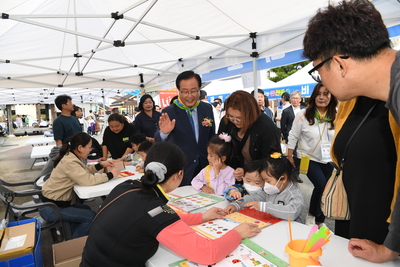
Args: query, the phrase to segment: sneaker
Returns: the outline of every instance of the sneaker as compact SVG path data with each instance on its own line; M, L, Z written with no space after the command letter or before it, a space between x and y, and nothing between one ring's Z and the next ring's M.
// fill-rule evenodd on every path
M311 215L307 215L305 224L311 226L315 225L315 217Z
M303 183L303 181L298 175L296 178L295 176L295 181L298 183Z

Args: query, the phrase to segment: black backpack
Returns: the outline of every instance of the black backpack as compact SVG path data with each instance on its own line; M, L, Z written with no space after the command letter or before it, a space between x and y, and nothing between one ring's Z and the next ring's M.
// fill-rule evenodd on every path
M92 136L92 149L91 154L95 154L94 153L97 155L89 155L88 158L89 159L91 160L101 158L103 156L102 152L102 148L98 141L94 138Z

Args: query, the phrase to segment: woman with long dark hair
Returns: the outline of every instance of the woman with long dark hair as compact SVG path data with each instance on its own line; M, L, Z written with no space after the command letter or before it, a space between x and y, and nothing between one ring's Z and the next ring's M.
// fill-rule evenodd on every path
M314 186L313 192L311 196L309 211L306 220L306 224L312 225L316 223L319 224L324 223L325 217L320 208L320 201L324 187L334 168L328 163L331 161L330 154L330 148L334 135L334 122L336 117L338 100L328 91L328 89L319 82L315 87L308 101L309 105L306 109L302 110L296 114L288 139L288 158L294 167L299 167L300 159L305 156L310 158L307 176ZM293 153L297 143L297 158L293 158Z
M106 182L110 179L119 175L119 171L114 168L111 172L93 175L105 167L111 167L115 165L110 161L104 161L95 165L87 166L83 162L91 152L92 142L92 138L86 133L80 132L69 138L60 150L60 155L54 162L54 168L49 178L44 184L42 188L42 202L54 202L59 208L62 220L66 221L71 223L72 238L76 238L87 235L92 221L96 213L91 210L89 206L80 203L76 203L76 196L73 189L75 185L90 186ZM56 219L51 207L44 207L40 209L40 214L44 220L52 222Z

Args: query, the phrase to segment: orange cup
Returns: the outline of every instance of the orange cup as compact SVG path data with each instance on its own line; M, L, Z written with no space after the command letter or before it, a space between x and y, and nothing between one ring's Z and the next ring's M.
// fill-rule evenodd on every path
M295 239L288 243L285 248L285 252L289 254L289 259L290 267L304 267L312 265L321 265L319 262L319 258L322 254L322 249L318 249L317 251L308 253L302 253L302 251L307 240L303 239Z

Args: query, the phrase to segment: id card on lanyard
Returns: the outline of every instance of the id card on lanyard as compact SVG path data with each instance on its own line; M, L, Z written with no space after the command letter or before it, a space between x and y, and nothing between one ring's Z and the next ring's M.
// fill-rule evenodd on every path
M322 159L326 161L331 161L330 148L331 150L331 143L329 142L325 142L321 143L321 151Z

